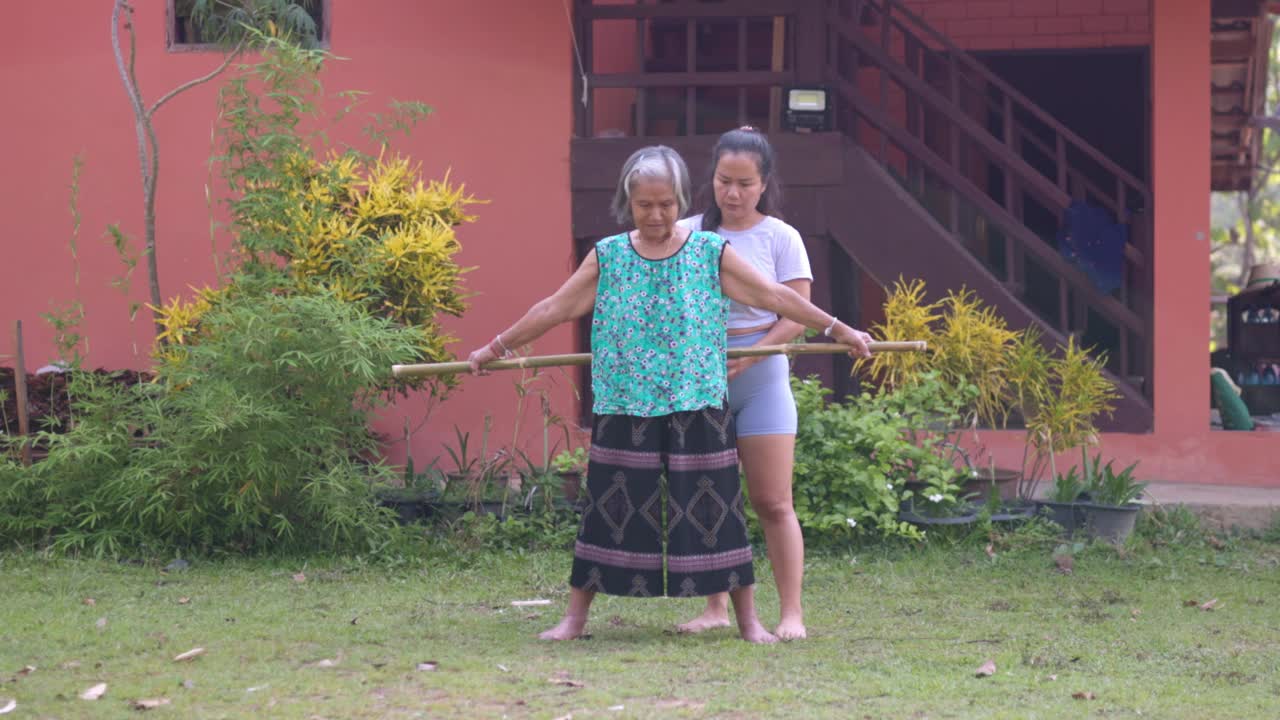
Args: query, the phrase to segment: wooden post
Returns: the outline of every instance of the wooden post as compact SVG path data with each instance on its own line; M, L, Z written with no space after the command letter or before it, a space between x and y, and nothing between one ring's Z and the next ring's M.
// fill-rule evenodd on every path
M30 466L32 462L31 448L28 436L29 430L28 400L22 331L22 324L20 320L15 322L15 391L18 416L19 435L23 438L21 442L21 449L22 461L25 466Z
M785 58L786 18L781 16L774 16L772 24L772 37L770 70L775 73L783 71ZM780 119L782 110L782 89L776 86L770 88L770 106L767 131L777 132L781 127Z

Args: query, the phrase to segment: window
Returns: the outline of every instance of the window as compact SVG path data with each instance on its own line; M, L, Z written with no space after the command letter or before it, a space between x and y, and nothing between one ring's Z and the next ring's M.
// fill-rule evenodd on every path
M310 19L309 25L301 18L297 25L307 25L314 30L314 44L327 47L329 39L330 0L212 0L213 6L220 8L214 11L217 24L238 21L231 19L227 5L258 9L262 13L272 6L293 7L288 10L292 17L298 18L297 12ZM167 0L167 21L168 43L170 49L193 50L203 50L215 47L218 29L206 27L211 24L198 18L195 10L198 0Z

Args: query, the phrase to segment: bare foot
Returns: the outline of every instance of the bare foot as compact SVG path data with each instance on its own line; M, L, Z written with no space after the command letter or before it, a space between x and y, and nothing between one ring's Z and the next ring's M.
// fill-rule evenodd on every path
M780 638L769 632L758 621L744 626L740 625L740 629L741 637L749 643L758 644L770 644L777 643Z
M721 627L727 627L731 624L728 618L727 610L721 610L717 611L708 609L703 614L692 620L677 626L677 632L684 634L696 634L708 630Z
M586 618L573 616L566 614L556 626L539 634L539 639L550 641L560 641L577 639L582 636L586 623Z
M783 618L775 629L775 633L778 638L783 641L798 640L807 638L807 632L802 620L798 618Z

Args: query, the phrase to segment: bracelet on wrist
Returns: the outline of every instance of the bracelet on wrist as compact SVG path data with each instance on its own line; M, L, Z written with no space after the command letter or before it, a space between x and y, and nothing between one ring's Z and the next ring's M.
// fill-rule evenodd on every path
M831 337L832 333L839 321L838 318L833 315L830 325L826 327L823 331L823 335L827 337Z
M492 348L495 344L498 349L495 353L501 357L508 357L514 354L505 344L502 340L500 332L490 344Z

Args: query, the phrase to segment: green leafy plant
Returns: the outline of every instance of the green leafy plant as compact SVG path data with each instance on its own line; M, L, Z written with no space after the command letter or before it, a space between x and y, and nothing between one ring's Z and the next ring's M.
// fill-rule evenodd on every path
M459 427L454 426L455 444L451 445L445 445L444 449L453 464L453 470L449 472L448 479L450 483L458 482L465 483L476 474L479 458L469 455L468 449L470 440L470 433L462 431Z
M571 450L564 450L555 455L552 461L552 466L556 472L563 473L582 473L586 471L588 457L586 449L581 446Z
M923 537L917 528L897 518L902 502L919 495L940 509L953 504L963 471L957 468L937 434L915 432L933 421L953 422L959 415L959 401L954 393L946 393L936 377L930 377L913 386L891 391L883 388L840 403L825 401L826 390L816 379L792 380L799 414L796 448L794 503L803 530L814 542L833 541L853 535Z
M1007 427L1011 420L1019 420L1027 430L1017 495L1024 501L1032 499L1043 477L1056 477L1055 455L1097 442L1096 419L1113 411L1118 392L1104 374L1105 358L1078 346L1073 338L1051 352L1034 326L1015 333L992 308L984 306L972 292L963 289L929 302L923 282L899 280L885 303L885 321L871 328L879 339L925 339L930 345L929 353L883 353L861 363L881 387L896 388L911 386L932 373L951 386L972 385L976 394L964 405L959 425L974 431L968 451L978 457L984 454L977 427ZM935 428L949 435L959 445L957 428ZM994 477L994 464L986 463L983 467Z
M1082 461L1084 481L1093 501L1097 504L1120 507L1134 502L1141 497L1148 483L1137 481L1134 472L1138 463L1133 463L1119 471L1114 470L1114 459L1102 464L1102 457L1100 453L1091 459L1082 450Z
M267 32L274 36L287 37L304 47L313 48L319 44L320 29L313 14L320 6L321 0L175 0L175 12L179 19L187 21L188 42L230 45L251 40L254 35L249 31L256 29Z
M969 290L952 291L938 301L927 303L925 284L919 280L908 282L900 278L885 303L885 321L872 327L872 332L880 339L915 339L927 341L929 349L924 353L881 353L861 362L878 384L891 388L914 385L929 375L936 376L943 384L972 386L974 392L963 408L962 425L979 423L989 426L1001 425L1007 416L1008 381L1006 372L1010 351L1017 336L993 308L986 306Z
M89 372L71 374L78 421L70 433L42 435L49 457L0 490L0 538L51 545L56 550L114 554L138 548L180 547L207 550L260 550L273 547L373 547L386 540L390 524L374 503L371 484L391 480L393 472L375 459L377 443L367 430L370 410L384 401L376 382L383 369L414 354L413 333L328 296L231 296L205 315L200 343L177 346L158 382L123 386L102 382Z
M1074 503L1086 489L1086 483L1082 480L1078 468L1072 466L1067 473L1057 475L1050 487L1047 499L1052 502L1061 503Z
M371 410L386 403L397 387L386 372L390 365L443 356L446 336L436 323L436 313L461 313L453 227L464 220L462 191L445 183L424 183L405 158L371 159L353 151L320 160L301 124L321 90L318 81L324 55L263 34L261 62L243 68L223 92L222 166L231 191L233 250L219 285L154 308L159 321L154 381L120 386L72 368L68 385L76 421L65 434L40 433L48 458L29 469L4 461L0 491L0 541L46 546L56 551L113 555L177 548L208 552L259 551L289 547L377 551L393 536L391 514L377 505L374 489L400 478L380 460L378 442L368 428Z
M1025 373L1011 378L1011 385L1015 390L1016 406L1023 418L1026 429L1022 477L1019 489L1020 496L1029 499L1034 496L1039 483L1046 474L1056 475L1055 455L1096 444L1098 436L1096 418L1111 412L1119 395L1114 386L1104 375L1105 357L1092 355L1070 339L1057 355L1050 355L1032 334L1020 342L1016 354L1024 364ZM1084 482L1090 483L1087 473Z

